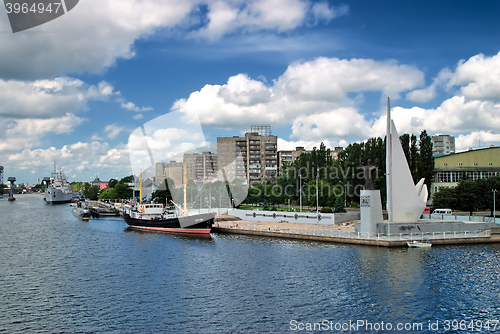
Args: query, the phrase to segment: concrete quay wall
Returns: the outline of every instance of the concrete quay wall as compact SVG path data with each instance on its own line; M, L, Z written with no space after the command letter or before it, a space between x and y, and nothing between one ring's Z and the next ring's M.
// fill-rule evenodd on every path
M363 245L385 247L407 247L406 240L379 240L375 238L371 239L338 237L334 236L328 236L312 235L288 233L284 232L266 231L250 230L244 229L215 227L211 230L215 233L248 235L270 237L289 239L315 241L321 242ZM500 243L500 233L493 233L488 237L451 238L431 239L433 245L460 245L471 244L494 243Z

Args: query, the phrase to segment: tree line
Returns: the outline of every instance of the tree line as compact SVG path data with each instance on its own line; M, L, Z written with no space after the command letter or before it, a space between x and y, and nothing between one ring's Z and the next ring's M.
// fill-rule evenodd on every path
M294 205L298 205L301 197L303 206L316 207L316 191L318 192L319 207L339 207L340 203L359 203L359 192L364 186L365 181L362 166L372 165L376 166L374 181L375 188L380 189L383 202L386 202L386 142L385 138L369 138L366 142L349 144L344 150L339 153L337 159L332 159L331 152L322 142L319 148L314 147L312 151L301 154L292 162L284 162L280 168L280 172L275 182L267 181L248 189L249 193L245 203L253 205L262 203L281 204L287 204L290 199ZM422 131L418 140L415 135L404 134L399 138L415 183L424 178L428 188L430 188L434 167L434 158L432 154L432 141L426 130ZM316 190L316 177L318 186Z
M483 210L491 210L491 216L493 216L494 202L494 196L493 192L495 189L500 190L500 176L493 176L486 179L478 179L474 180L468 179L465 172L462 178L456 187L442 187L433 195L433 206L436 208L449 208L453 210L465 211L472 215L474 211Z
M239 205L238 199L244 198L246 193L246 187L236 180L230 184L222 181L218 181L211 183L206 183L199 189L193 180L188 180L186 187L186 200L188 207L192 208L225 207L231 207ZM168 177L160 187L160 188L151 194L152 199L160 203L167 203L170 205L172 201L179 205L184 205L184 191L183 187L176 188L174 181Z
M90 183L86 182L72 182L71 185L73 191L82 191L82 193L86 199L93 200L128 199L132 198L133 194L133 189L128 186L128 184L134 182L134 177L131 175L118 180L114 179L110 180L106 189L101 190L99 186L94 186Z

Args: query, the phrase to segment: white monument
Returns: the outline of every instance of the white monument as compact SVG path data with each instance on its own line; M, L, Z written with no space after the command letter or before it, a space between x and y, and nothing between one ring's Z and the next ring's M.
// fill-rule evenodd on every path
M360 230L362 237L373 236L377 234L377 225L383 222L382 208L381 201L380 190L362 190L360 196L360 211L361 219Z
M428 191L423 178L415 185L405 156L403 151L395 125L390 116L390 102L388 97L387 118L387 144L386 150L387 166L386 174L387 182L387 201L388 223L394 222L403 223L417 223L425 208L428 195Z
M393 121L390 116L390 102L388 97L387 114L386 168L388 225L386 231L390 231L390 222L405 223L417 223L426 205L428 191L423 178L415 185L414 185L412 176ZM360 231L364 236L367 234L372 236L377 233L377 225L383 222L381 199L379 190L362 190L360 196L360 210L361 218Z

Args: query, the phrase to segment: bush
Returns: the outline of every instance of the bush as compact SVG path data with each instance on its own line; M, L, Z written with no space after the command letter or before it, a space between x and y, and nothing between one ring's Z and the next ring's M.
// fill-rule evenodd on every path
M323 207L320 209L320 213L332 213L333 211L331 207L325 206L327 207Z

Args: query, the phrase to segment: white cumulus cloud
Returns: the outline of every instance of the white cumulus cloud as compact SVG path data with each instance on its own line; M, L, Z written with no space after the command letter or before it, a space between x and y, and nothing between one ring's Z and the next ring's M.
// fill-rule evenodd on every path
M139 107L135 105L135 104L131 102L127 102L127 103L122 102L121 104L121 108L128 110L137 112L141 112L153 110L153 108L149 107Z
M347 97L349 93L359 93L365 91L378 91L396 97L400 92L413 89L423 83L423 73L412 66L400 65L393 61L380 62L369 59L342 60L334 58L319 58L308 62L291 64L284 73L269 86L265 85L262 81L254 80L243 74L239 74L229 78L225 85L205 85L201 90L191 93L188 99L180 99L173 104L172 109L180 111L188 118L199 119L202 125L218 127L247 129L250 122L260 123L264 120L271 125L293 124L298 117L304 122L310 114L325 118L326 113L340 121L341 114L356 102ZM305 127L296 123L296 134L305 132ZM364 117L350 112L358 121ZM356 121L357 126L362 123Z

